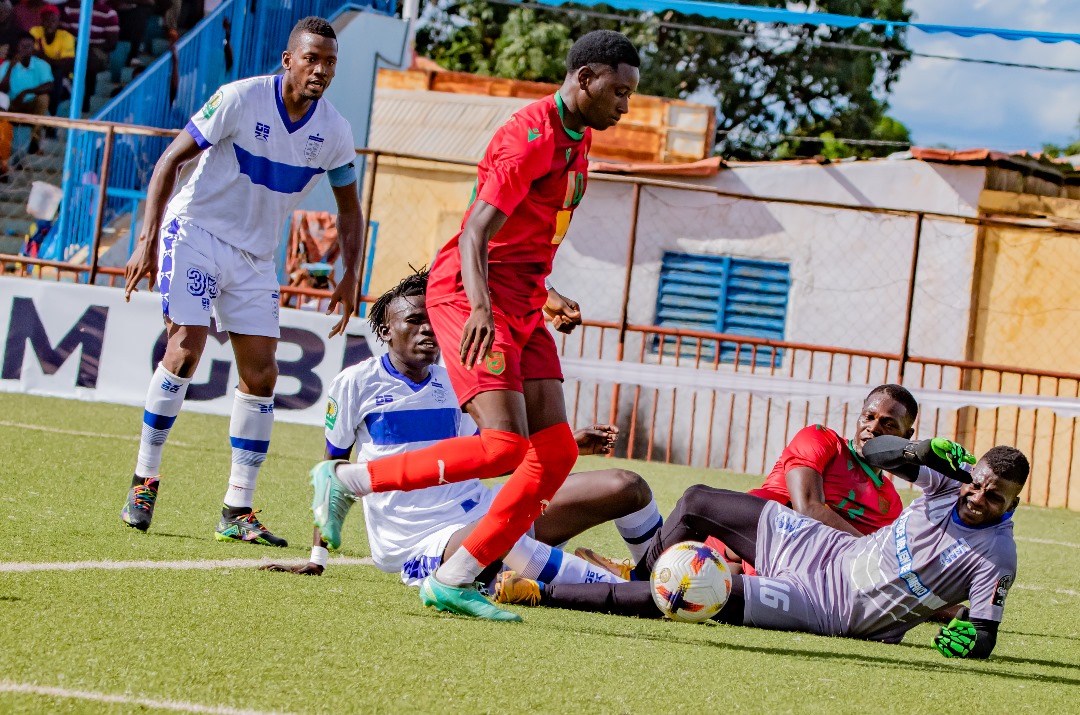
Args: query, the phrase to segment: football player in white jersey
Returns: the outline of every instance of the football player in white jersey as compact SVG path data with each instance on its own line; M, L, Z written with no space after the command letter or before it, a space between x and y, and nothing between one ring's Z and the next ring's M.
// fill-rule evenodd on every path
M770 501L746 494L699 485L687 489L637 567L639 575L645 575L665 549L678 542L715 536L756 567L758 575L736 577L729 599L714 619L725 623L779 630L791 630L893 643L941 609L969 600L971 609L943 627L931 645L945 657L986 658L991 654L1017 566L1012 517L1030 470L1027 458L1017 448L994 446L968 471L975 459L959 445L940 437L913 443L902 437L878 436L864 443L863 456L869 464L916 483L924 491L892 524L858 538ZM498 603L525 603L659 618L648 582L577 585L544 584L506 572L495 592Z
M327 458L348 459L356 446L358 459L371 459L420 449L443 439L475 434L478 426L459 408L445 369L436 363L439 353L425 306L426 272L420 272L407 278L373 304L369 318L374 334L388 345L389 352L343 370L331 384L325 429ZM663 523L650 489L639 475L620 468L571 475L535 523L532 535L523 536L503 559L510 567L550 583L618 582L622 580L581 558L552 548L594 526L612 519L636 559ZM406 492L396 491L367 495L362 500L372 558L381 570L400 573L404 584L417 585L457 548L489 508L497 491L475 479ZM319 575L327 565L327 541L334 549L341 545L341 533L321 534L316 528L310 563L292 567L271 564L270 570ZM618 434L614 427L595 426L575 434L583 454L607 453Z
M363 221L358 196L353 135L348 122L322 97L336 72L337 40L332 26L320 17L307 17L295 24L282 57L283 74L249 78L222 86L194 116L157 162L149 185L143 232L126 268L126 298L146 275L152 284L158 278L168 343L149 387L135 472L121 518L130 527L146 531L150 525L160 482L161 453L204 349L212 315L231 340L239 376L230 426L232 466L216 539L282 546L288 544L261 524L252 506L257 474L267 454L273 423L274 391L278 371L275 356L278 338L279 287L273 259L286 219L324 174L329 178L337 204L343 273L331 299L328 314L341 306L342 316L329 335L342 334L354 309ZM198 156L198 165L178 193L170 201L180 167Z

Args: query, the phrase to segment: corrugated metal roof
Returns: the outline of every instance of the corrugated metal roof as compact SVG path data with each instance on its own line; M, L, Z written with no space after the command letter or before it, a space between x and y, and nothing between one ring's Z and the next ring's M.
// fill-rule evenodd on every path
M412 154L444 159L479 162L493 134L518 110L534 101L529 99L387 89L376 89L372 115L369 146L375 150Z

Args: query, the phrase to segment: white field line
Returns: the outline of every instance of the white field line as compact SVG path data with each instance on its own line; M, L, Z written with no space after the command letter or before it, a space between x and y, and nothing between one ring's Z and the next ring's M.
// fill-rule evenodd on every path
M1059 546L1069 548L1080 549L1080 544L1076 543L1028 537L1014 537L1015 541L1039 544Z
M1075 597L1080 596L1080 591L1069 589L1055 589L1042 586L1019 583L1013 587L1022 590L1041 592L1046 592L1055 594Z
M234 708L225 706L211 706L175 700L159 700L125 695L76 690L5 681L0 681L0 692L20 693L59 698L65 698L112 704L126 704L155 709L215 715L285 715L281 713Z
M138 434L130 434L126 435L74 430L38 425L33 425L5 420L0 420L0 427L12 427L29 430L74 436L115 439L133 442L139 442L142 437ZM169 440L169 446L186 447L192 447L197 445L186 443L176 440Z
M306 563L306 559L288 559L276 560L268 558L253 559L190 560L186 561L113 561L109 560L95 561L60 562L0 562L0 572L17 573L48 571L119 570L205 570L235 568L254 568L271 563L279 563L283 565L293 565ZM372 558L337 557L330 560L329 566L374 566Z

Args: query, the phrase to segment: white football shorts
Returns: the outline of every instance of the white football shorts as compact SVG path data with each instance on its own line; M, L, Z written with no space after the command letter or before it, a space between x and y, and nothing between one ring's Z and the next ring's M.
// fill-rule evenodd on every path
M256 257L225 242L194 224L166 214L161 230L159 247L160 267L158 275L158 287L161 294L163 314L176 325L210 326L211 315L216 319L218 330L241 334L280 338L279 309L280 289L273 261Z

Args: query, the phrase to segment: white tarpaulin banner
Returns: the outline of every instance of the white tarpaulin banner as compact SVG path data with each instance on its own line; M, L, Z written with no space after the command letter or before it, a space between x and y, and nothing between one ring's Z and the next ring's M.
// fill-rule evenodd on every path
M675 366L569 358L561 360L565 377L591 382L614 383L661 389L717 390L739 394L747 394L779 400L827 398L831 401L859 406L874 385L818 381L782 376ZM1080 398L1038 395L1020 395L956 390L910 388L923 410L934 409L956 410L965 407L992 409L1002 407L1025 409L1048 409L1065 418L1080 416Z
M122 289L6 277L0 277L0 335L3 339L0 369L0 390L143 406L149 381L166 345L159 293L134 293L130 303L125 303ZM326 391L332 378L344 367L369 357L376 345L363 318L352 319L346 336L326 337L338 318L299 310L281 310L281 338L277 353L279 372L275 401L277 419L321 426L325 417ZM217 332L213 324L205 350L186 397L184 409L229 416L238 378L227 334Z

